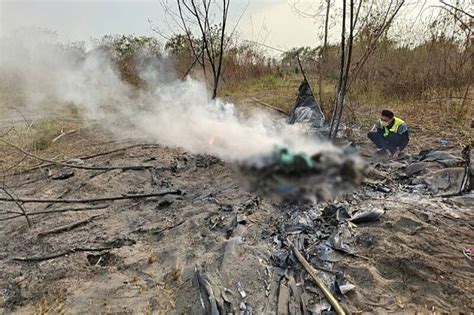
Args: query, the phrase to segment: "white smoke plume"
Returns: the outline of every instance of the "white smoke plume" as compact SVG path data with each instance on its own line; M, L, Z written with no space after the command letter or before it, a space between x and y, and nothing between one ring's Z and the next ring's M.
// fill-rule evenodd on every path
M0 101L2 106L22 106L35 113L54 111L62 106L73 105L79 108L86 120L95 120L119 137L132 136L154 141L164 145L181 147L193 153L209 153L228 160L240 160L256 154L270 151L276 145L285 145L295 149L311 153L323 148L328 149L329 145L320 143L301 134L297 127L288 125L265 113L259 113L246 118L239 113L234 105L218 100L211 101L204 84L193 79L179 80L171 79L163 60L149 60L140 66L140 77L147 81L148 90L138 90L123 82L106 52L99 50L90 50L85 54L70 48L66 48L53 40L31 33L29 37L17 36L1 39L0 56L0 91L3 95Z

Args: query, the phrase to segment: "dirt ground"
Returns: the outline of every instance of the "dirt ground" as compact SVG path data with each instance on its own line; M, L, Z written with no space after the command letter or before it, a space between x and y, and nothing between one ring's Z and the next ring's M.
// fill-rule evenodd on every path
M86 159L90 155L139 144L132 141L106 143L108 136L82 131L64 137L52 148L39 153L42 157L57 158L58 152L69 157L82 157L83 165L99 167L145 165L151 168L135 170L91 170L49 166L5 177L5 184L19 198L37 198L86 199L163 192L172 192L156 197L85 203L24 203L33 225L30 229L15 202L0 202L0 313L9 314L103 313L126 314L202 314L205 301L198 275L204 276L211 285L217 298L233 313L250 314L318 314L329 305L310 277L291 254L282 260L280 254L289 253L284 239L289 236L296 241L299 236L306 243L315 242L317 216L328 204L284 204L246 191L235 166L210 156L191 154L176 148L139 145L108 154ZM336 295L349 313L469 313L474 309L473 266L463 255L462 248L473 246L474 196L442 198L408 188L393 175L404 166L403 161L383 161L367 158L375 173L363 186L338 201L350 212L374 208L386 210L380 221L359 224L344 229L354 254L333 251L331 260L320 262L307 246L305 255L314 266L331 270L318 270L318 275L331 285L335 271L342 273L355 288L345 294ZM3 158L18 161L24 156L10 149ZM390 192L373 190L373 182L383 182ZM360 150L374 153L367 143L360 143ZM306 228L293 231L289 228L296 225ZM449 149L459 156L460 148ZM30 165L39 162L28 158Z

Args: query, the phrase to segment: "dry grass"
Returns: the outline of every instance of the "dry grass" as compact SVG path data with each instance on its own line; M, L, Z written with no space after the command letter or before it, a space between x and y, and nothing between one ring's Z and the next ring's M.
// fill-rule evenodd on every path
M288 74L269 75L258 78L254 78L237 83L225 84L221 93L225 97L237 103L256 103L251 100L256 99L286 111L290 111L294 105L298 92L298 88L302 79L301 75L292 74ZM323 86L323 98L327 100L334 95L335 85L325 82ZM312 89L317 90L317 80L309 78Z
M64 303L66 299L65 297L66 293L65 290L51 290L45 294L35 305L34 315L58 314L65 314L66 312Z
M7 133L0 138L0 171L2 175L6 175L19 172L37 166L41 162L27 156L18 150L8 145L7 142L12 143L35 155L53 160L62 160L79 156L86 155L90 152L94 152L100 150L100 146L95 146L94 143L102 143L109 140L113 137L104 131L97 132L90 128L83 126L80 120L71 119L71 115L66 118L49 118L41 119L23 124L18 124L9 128ZM62 137L58 138L62 133Z

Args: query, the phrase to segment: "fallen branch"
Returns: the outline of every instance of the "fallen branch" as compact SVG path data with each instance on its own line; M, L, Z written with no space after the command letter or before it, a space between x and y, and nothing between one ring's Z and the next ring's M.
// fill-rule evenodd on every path
M7 131L0 135L0 139L2 137L4 137L10 133L14 128L15 127L11 127L11 128L7 130Z
M154 197L163 196L169 194L176 195L180 195L182 192L179 190L175 190L173 191L169 191L154 193L127 195L108 197L93 198L79 199L50 199L28 198L12 198L0 197L0 201L11 202L15 202L15 200L19 202L28 203L88 203L99 202L120 200L135 199L140 199Z
M74 249L70 249L62 252L57 253L44 256L23 257L16 257L12 259L16 261L31 262L37 262L44 261L60 257L70 254L74 253L75 251Z
M147 148L150 147L150 148L158 146L159 145L153 144L135 144L137 145L133 145L116 149L99 153L91 155L78 157L78 159L84 160L88 160L93 158L107 155L137 147ZM56 165L56 164L55 160L50 163L44 164L44 162L21 171L13 173L12 175L15 175L27 173L35 170ZM23 156L27 157L27 154ZM62 163L63 163L67 161L62 161Z
M74 222L73 223L62 226L46 231L38 233L38 237L43 237L50 234L55 234L70 230L88 223L94 219L101 216L102 215L93 215L88 218Z
M332 294L319 277L317 276L315 268L310 265L309 263L302 255L289 239L286 240L288 244L299 261L314 280L325 296L334 308L338 315L346 315L344 310L337 300Z
M116 149L95 154L86 156L79 157L79 159L84 160L86 160L101 156L107 155L122 151L137 147L147 148L151 148L159 146L155 144L137 144L135 145L131 145L129 146Z
M4 140L0 139L0 141L6 144L31 157L44 162L49 163L49 165L57 165L65 167L80 169L89 170L114 170L118 169L123 170L140 170L152 168L154 167L151 165L124 166L110 167L103 167L87 166L71 164L66 163L42 158L29 152L28 152L21 148L11 143ZM47 167L44 165L40 166L37 168Z
M253 98L254 102L258 103L259 104L272 109L279 112L280 113L285 114L283 115L288 115L288 113L287 112L283 110L273 106L269 104L259 100L255 98Z
M60 252L43 256L23 257L15 257L12 259L16 261L27 262L37 262L44 261L52 259L57 258L78 252L93 251L99 251L110 250L118 247L116 246L108 246L106 247L92 248L78 247Z
M58 209L45 211L41 211L27 214L30 216L33 216L43 214L55 213L70 212L88 211L105 209L109 207L109 205L101 205L99 206L88 207L74 208ZM23 214L19 212L15 212L11 211L7 213L20 213L17 215L4 218L0 218L0 221L5 221L9 220L23 216Z
M27 221L28 226L31 228L32 226L31 220L30 219L26 211L26 210L20 202L21 201L17 199L19 198L16 198L9 192L3 187L1 188L5 194L11 198L11 201L15 202L16 204L21 210Z

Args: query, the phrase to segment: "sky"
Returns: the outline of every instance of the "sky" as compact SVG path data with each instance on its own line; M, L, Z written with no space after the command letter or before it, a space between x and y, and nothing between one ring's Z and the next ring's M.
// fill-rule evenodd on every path
M40 27L56 32L61 41L86 41L99 38L105 35L124 34L142 35L160 37L152 29L150 24L166 37L178 29L160 5L160 1L176 2L172 0L0 0L0 35L8 34L20 28ZM324 0L231 0L229 29L233 29L236 24L239 38L255 41L283 50L287 50L294 47L307 46L315 47L322 44L322 26L324 15L309 18L302 16L308 13L323 13ZM419 20L421 11L427 17L434 11L429 9L439 5L439 0L410 0L400 13L396 20L407 19ZM423 28L416 29L416 24L407 23L405 29L393 27L398 36L406 36L416 31L420 32ZM338 39L341 25L330 25L330 39ZM459 0L465 4L474 0ZM412 27L409 31L407 25Z
M166 35L170 32L170 22L166 20L165 13L157 0L6 0L0 0L0 34L6 34L19 28L28 27L41 27L57 32L60 39L67 41L86 41L90 39L112 34L130 34L156 36L150 27L148 20L152 21L153 27L157 28ZM297 46L315 46L319 44L319 40L316 35L317 29L313 19L303 18L295 12L291 3L286 0L232 0L230 11L231 28L236 24L243 11L244 14L240 20L237 30L241 37L250 40L259 41L285 50Z

